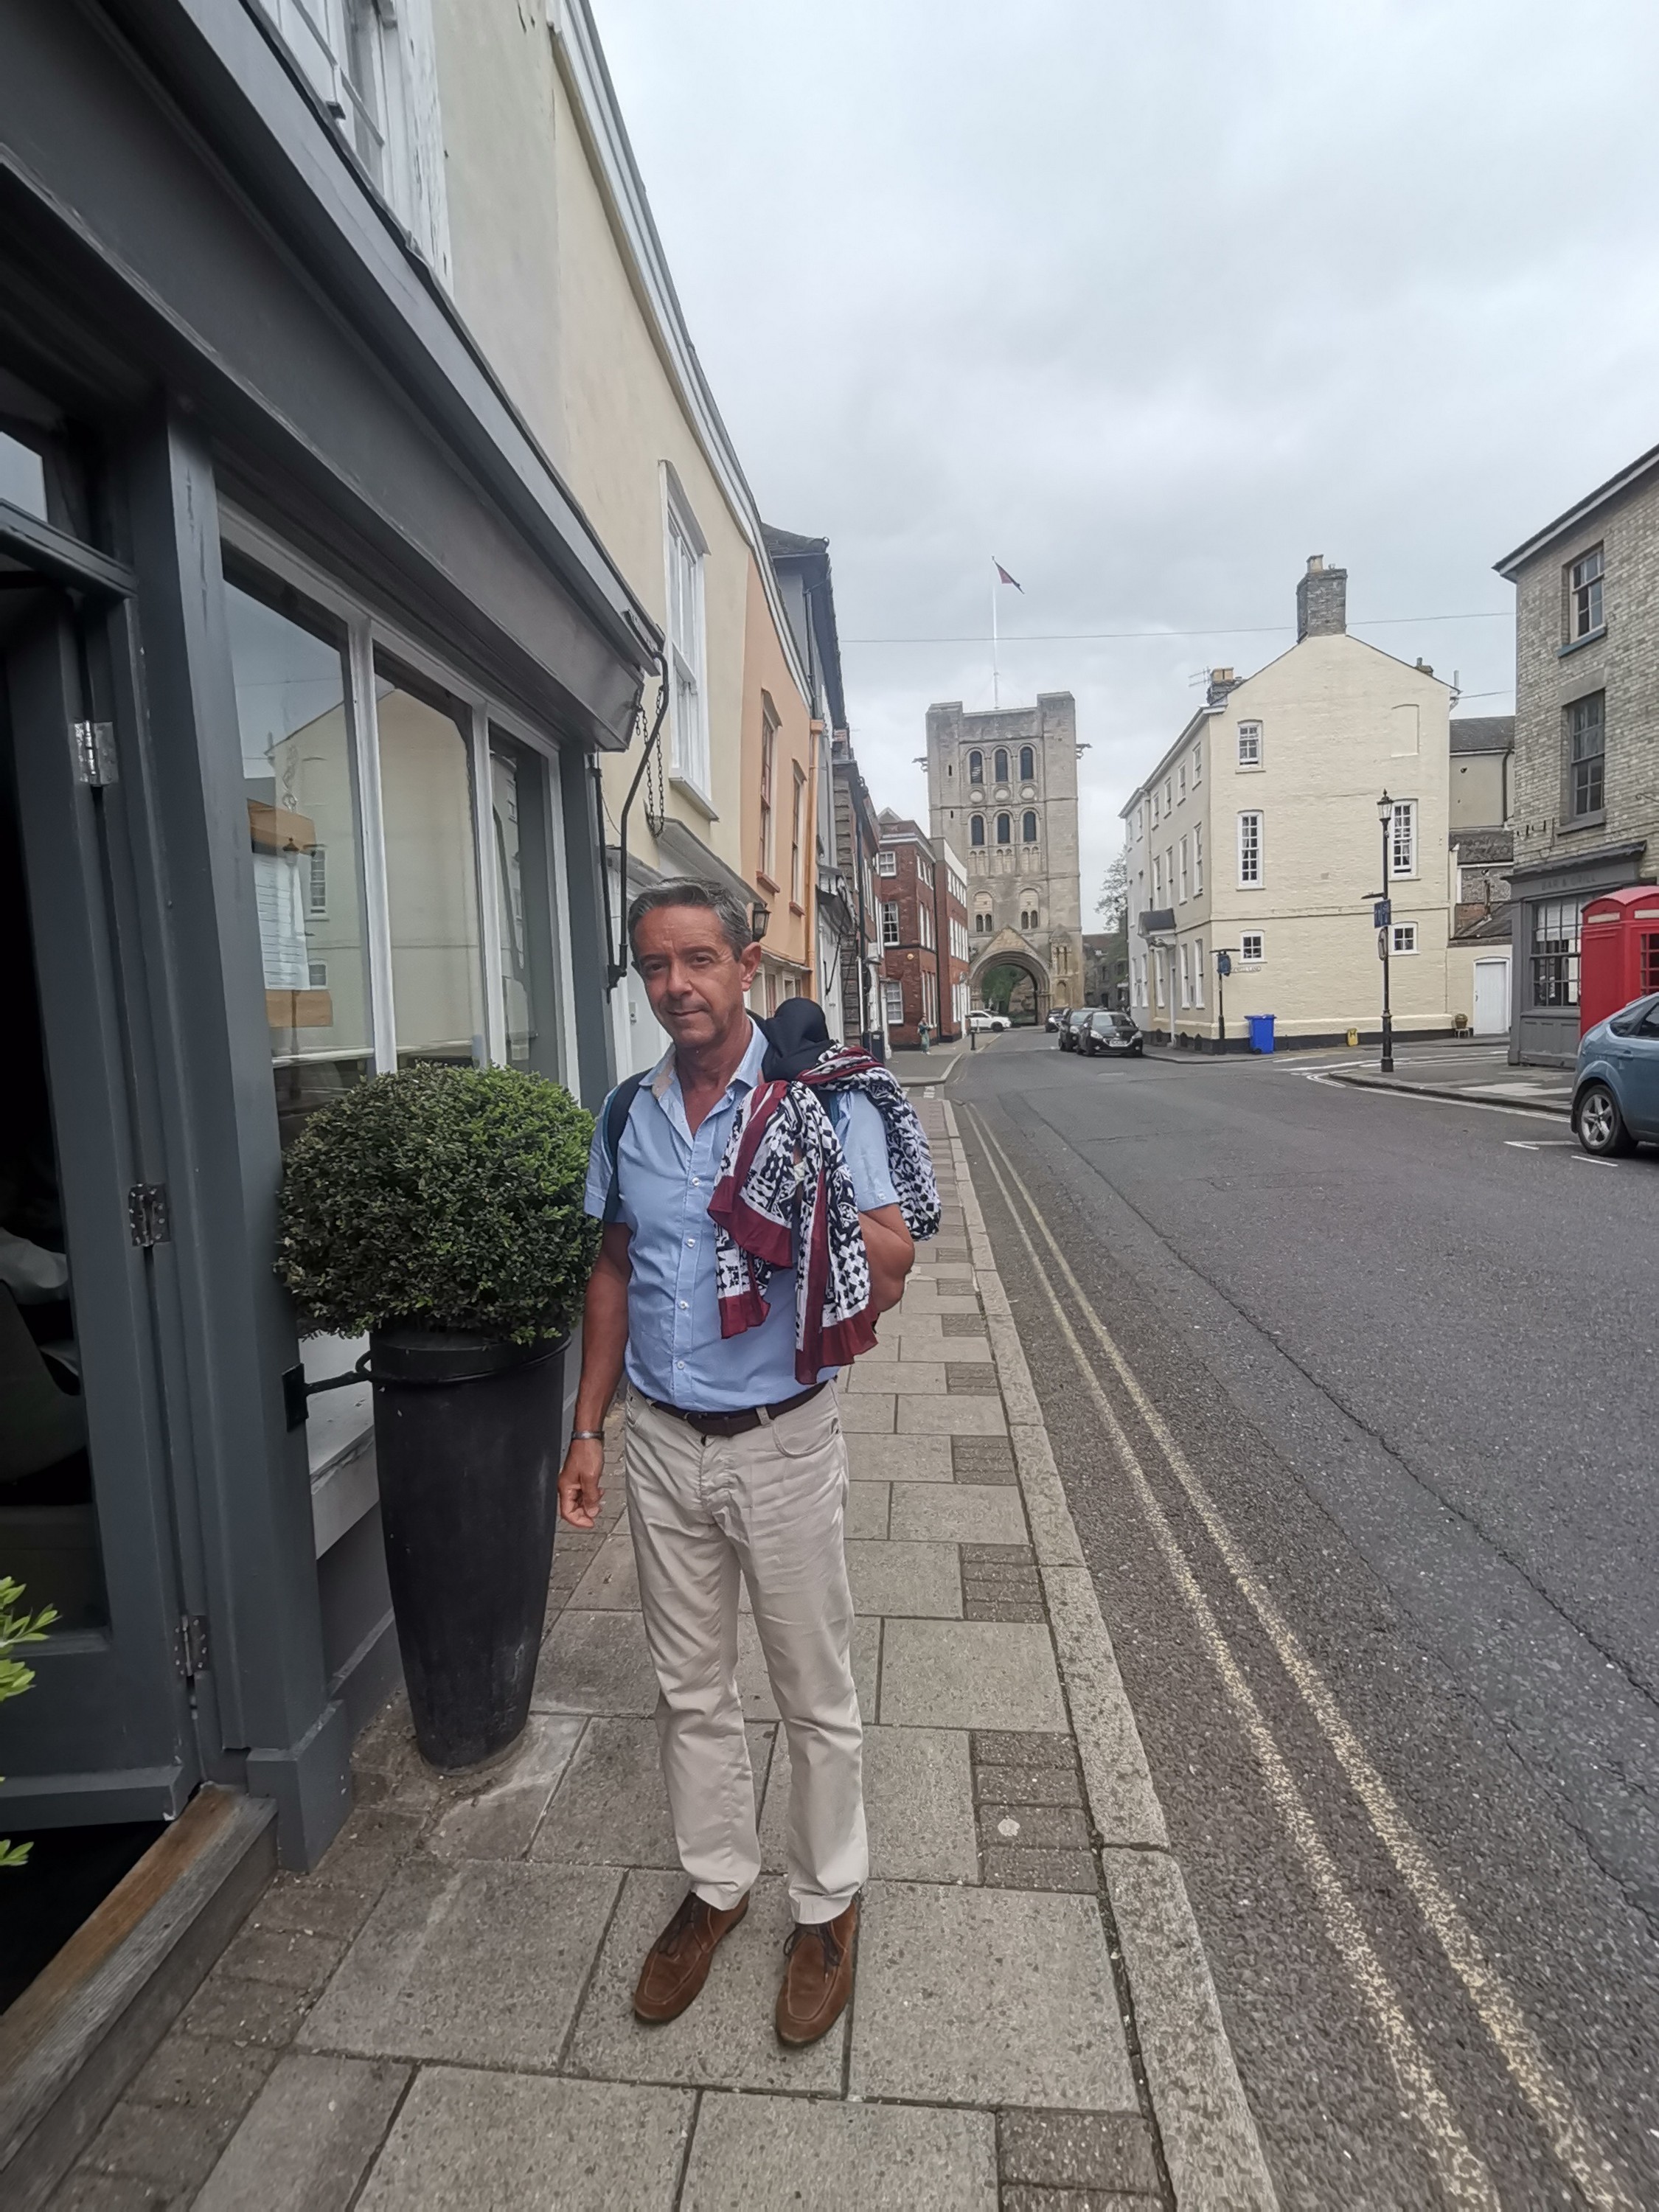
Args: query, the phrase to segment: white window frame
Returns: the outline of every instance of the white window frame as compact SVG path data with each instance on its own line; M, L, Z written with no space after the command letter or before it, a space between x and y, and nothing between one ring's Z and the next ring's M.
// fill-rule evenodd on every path
M1154 908L1161 908L1164 902L1163 895L1163 860L1161 855L1153 854L1153 891L1152 904Z
M309 849L306 885L306 913L309 919L326 919L328 915L326 847L317 843Z
M1599 634L1605 626L1604 603L1605 567L1604 546L1599 544L1583 553L1568 567L1569 642L1576 642Z
M792 907L801 908L804 894L804 859L803 853L805 808L806 775L799 762L792 763L793 772L790 875L789 892Z
M1189 1008L1191 1004L1190 975L1190 946L1185 940L1180 945L1179 976L1180 1007L1184 1010Z
M894 877L896 873L896 853L889 849L881 849L877 854L877 872L879 877Z
M1237 817L1237 885L1240 889L1255 890L1262 887L1265 876L1265 827L1262 810L1241 810ZM1254 825L1253 836L1247 825ZM1247 862L1254 865L1247 869Z
M900 945L902 940L902 918L900 903L896 901L883 901L880 908L881 939L884 947Z
M903 987L902 980L890 978L883 980L883 1010L884 1021L889 1027L902 1026L905 1018L903 1003Z
M1237 766L1241 770L1258 769L1264 764L1265 744L1262 724L1257 720L1239 722L1237 728Z
M713 799L707 679L705 568L708 543L671 465L662 465L662 523L665 568L665 629L671 688L670 719L672 780L712 819L718 818ZM679 547L685 549L684 566L677 556Z
M1243 966L1257 967L1264 963L1265 957L1265 946L1264 933L1259 931L1242 933L1240 943L1240 962Z
M378 0L254 0L255 6L280 37L301 76L317 95L374 192L384 200L447 288L453 277L442 130L439 109L435 40L429 0L398 0L395 7ZM366 34L366 76L353 65L353 25Z
M1391 957L1415 957L1419 950L1418 927L1415 922L1391 924Z
M1189 869L1189 836L1184 832L1179 842L1179 903L1186 903L1188 898Z
M1195 787L1202 781L1202 743L1195 742L1192 749L1192 781Z
M1183 762L1180 766L1178 775L1178 789L1180 801L1184 802L1188 795L1188 766Z
M1194 896L1198 899L1203 896L1203 823L1200 822L1194 823L1193 831Z
M1205 957L1203 939L1194 939L1193 971L1194 983L1194 1006L1200 1011L1204 1008Z
M1419 806L1414 798L1396 802L1391 829L1391 873L1396 876L1416 876L1419 872Z

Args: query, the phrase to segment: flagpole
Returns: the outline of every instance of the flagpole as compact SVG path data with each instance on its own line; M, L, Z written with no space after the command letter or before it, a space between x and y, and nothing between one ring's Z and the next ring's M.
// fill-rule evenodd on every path
M991 623L994 663L994 712L1000 712L1000 682L997 592L998 580L997 565L994 558L994 572L991 586Z

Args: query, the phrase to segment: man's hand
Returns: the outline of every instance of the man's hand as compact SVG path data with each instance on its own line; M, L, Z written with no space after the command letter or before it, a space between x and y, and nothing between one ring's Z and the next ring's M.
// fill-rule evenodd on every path
M573 1439L559 1476L557 1487L561 1517L578 1529L591 1530L595 1525L602 1498L601 1479L604 1468L605 1445L600 1439Z

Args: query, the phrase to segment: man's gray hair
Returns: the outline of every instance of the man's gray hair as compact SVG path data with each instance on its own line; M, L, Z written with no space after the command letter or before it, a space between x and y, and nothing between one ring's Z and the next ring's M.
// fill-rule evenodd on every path
M668 878L638 892L627 910L626 927L630 952L637 953L636 932L644 915L660 908L678 906L702 908L714 914L734 957L739 956L755 939L748 902L720 883L687 878Z

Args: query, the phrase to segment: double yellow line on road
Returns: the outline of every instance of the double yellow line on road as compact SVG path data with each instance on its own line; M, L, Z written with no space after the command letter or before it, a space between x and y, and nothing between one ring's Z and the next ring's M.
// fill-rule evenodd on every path
M1273 1805L1310 1879L1333 1944L1373 2019L1400 2087L1452 2203L1496 2208L1500 2203L1489 2172L1459 2128L1425 2051L1370 1941L1297 1784L1025 1225L1033 1224L1087 1328L1310 1712L1521 2092L1587 2203L1603 2212L1638 2212L1611 2160L1599 2146L1504 1980L1291 1627L1273 1603L1176 1442L1095 1310L1025 1184L978 1110L965 1107L1040 1286L1128 1476L1156 1543L1188 1607L1250 1744Z

